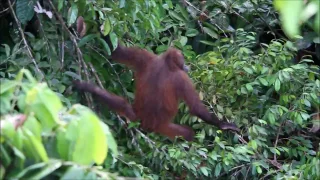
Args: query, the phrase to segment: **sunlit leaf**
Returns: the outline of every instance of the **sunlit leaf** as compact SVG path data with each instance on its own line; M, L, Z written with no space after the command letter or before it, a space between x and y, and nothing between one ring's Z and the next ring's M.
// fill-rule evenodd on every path
M304 2L301 0L286 1L282 0L274 0L274 5L276 9L280 12L280 17L282 21L283 26L286 33L291 37L293 37L300 34L300 28L299 30L300 22L301 18L300 17L301 14L304 6Z
M39 157L41 161L47 162L49 159L49 158L43 144L42 144L41 140L37 139L30 130L26 129L25 128L24 132L26 136L26 138L24 142L26 149L30 154L33 154L37 161Z
M46 84L42 83L43 84L38 84L31 89L31 90L27 92L27 95L25 100L30 112L34 112L36 117L42 125L45 131L49 131L56 125L60 122L60 120L58 116L61 109L63 107L61 102L59 98L53 91L48 88Z
M276 79L275 83L274 87L275 85L275 90L278 91L280 90L280 87L281 83L279 79Z
M206 167L201 167L200 169L204 176L208 176L209 175L208 171Z
M103 34L104 36L108 35L111 30L111 23L109 19L110 18L106 18L103 25L104 25Z
M78 16L78 9L77 4L73 3L72 3L71 7L68 12L68 26L71 26L71 24L75 23L76 20Z
M77 162L81 164L89 164L94 162L98 164L102 164L106 157L108 148L107 143L107 139L99 120L97 116L89 109L83 106L79 105L74 105L73 111L80 115L80 119L77 128L77 139L75 143L73 152L72 153L72 159Z

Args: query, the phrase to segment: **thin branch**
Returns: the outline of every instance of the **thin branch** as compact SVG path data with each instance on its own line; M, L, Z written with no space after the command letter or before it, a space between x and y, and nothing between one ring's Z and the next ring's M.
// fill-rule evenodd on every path
M279 139L279 135L282 128L283 122L282 122L279 127L277 132L276 139L274 145L275 150L277 148L277 144ZM275 152L274 155L274 161L277 161L276 154Z
M10 7L9 7L5 9L1 11L0 10L0 14L4 13L10 9ZM12 4L13 7L16 2L15 0Z
M14 11L10 0L8 0L9 7L12 14L18 27L20 33L24 43L27 49L27 53L29 57L32 61L34 64L36 69L39 73L41 76L41 80L45 77L41 70L39 68L37 64L35 59L32 54L31 49L29 46L25 37L24 32L21 27L20 21L18 20L16 15Z
M61 57L60 55L61 61L61 65L60 70L63 70L64 64L64 49L65 43L63 34L62 33L61 40L61 46L60 44L61 48L60 46L61 51L60 49Z
M214 25L220 30L221 30L225 37L228 37L224 31L220 26L213 22L215 21L204 12L199 9L193 5L193 4L186 0L183 0L183 2L190 6L197 11L210 20L210 22Z
M250 165L249 167L244 178L245 179L247 179L248 174L251 168Z
M145 156L141 148L140 147L140 146L137 140L136 139L136 138L131 129L129 129L125 128L125 130L127 133L128 131L131 137L132 137L132 141L133 145L135 145L139 152L142 156ZM121 124L127 126L126 120L125 122L118 114L117 117Z
M272 174L278 173L278 172L282 170L280 169L276 170L275 170L272 172L269 171L266 175L259 179L262 180L264 179Z
M93 64L89 62L89 65L94 76L95 76L96 80L101 88L104 88L100 79L93 65L91 65Z

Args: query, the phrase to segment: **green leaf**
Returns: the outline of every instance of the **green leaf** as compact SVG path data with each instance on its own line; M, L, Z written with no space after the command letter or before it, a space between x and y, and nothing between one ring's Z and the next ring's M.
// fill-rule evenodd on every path
M184 36L181 36L180 41L179 41L183 47L184 46L187 44L188 38Z
M102 122L100 122L101 125L107 138L108 146L109 149L113 152L114 156L117 156L118 155L117 144L108 126Z
M119 4L119 8L121 8L125 7L126 0L120 0Z
M208 176L209 175L208 171L206 167L201 167L200 169L204 176Z
M30 130L35 137L38 141L41 141L42 137L41 135L42 133L42 128L39 122L34 116L30 115L29 115L27 119L23 125L23 127L24 127Z
M172 1L170 0L165 0L166 3L171 10L173 7Z
M36 1L21 0L17 0L16 3L16 15L19 20L22 24L26 24L28 20L29 21L30 21L34 15L34 6L36 2Z
M217 33L210 29L206 27L203 28L203 29L205 33L212 37L212 38L217 39L218 39L218 37Z
M75 142L73 151L72 152L72 160L77 162L81 164L88 165L94 162L98 164L98 165L102 164L105 159L107 155L108 148L106 134L105 136L103 128L100 124L100 120L91 110L84 106L80 105L74 105L71 113L76 113L80 115L80 119L76 129L75 133L77 133L77 138Z
M218 163L215 168L215 176L218 177L220 175L221 169L222 168L220 163Z
M6 56L9 57L10 55L10 46L6 44L2 44L5 48Z
M217 104L217 108L219 112L224 112L224 110L222 106L218 105Z
M114 51L118 45L118 40L117 35L113 32L110 33L110 38L113 48Z
M167 50L168 46L166 45L161 45L157 47L156 50L157 53L161 53Z
M287 33L289 37L293 38L295 36L300 34L300 28L299 30L300 22L301 18L300 17L304 6L304 2L301 0L292 0L294 1L288 0L290 1L282 0L274 0L274 5L276 9L280 12L280 18L282 21L283 26L286 33Z
M63 7L65 1L64 0L60 0L59 2L58 0L58 11L60 11Z
M243 67L243 68L247 73L252 74L253 74L253 70L252 69L247 67Z
M85 172L84 174L84 169L80 167L76 166L73 166L69 168L66 172L61 178L61 180L67 180L76 179L74 178L79 179L83 179Z
M310 117L310 115L303 112L300 112L300 114L303 119L304 120L308 120Z
M99 36L96 34L90 34L84 37L79 41L78 45L79 49L81 47L90 41Z
M174 19L176 19L183 22L185 21L183 17L181 16L179 15L181 14L179 14L174 11L169 11L169 16L170 16Z
M270 123L270 124L274 124L275 122L275 118L274 113L273 115L270 111L268 114L268 119Z
M261 174L262 172L262 170L260 166L257 166L257 170L258 174Z
M247 85L246 83L246 87L249 92L252 92L253 90L253 89L252 85L248 83Z
M276 91L278 92L280 89L281 83L279 79L276 79L275 84L274 86Z
M307 107L311 107L311 105L310 101L309 101L306 99L304 99L304 103Z
M34 45L33 48L36 52L37 51L41 50L46 43L46 41L42 39L38 40Z
M259 78L260 83L265 86L268 86L268 82L263 78Z
M250 141L252 143L250 143L252 147L252 148L256 150L257 148L257 142L254 140Z
M316 31L319 37L320 35L320 12L319 10L314 20L314 25L315 33ZM319 41L318 43L320 43Z
M34 112L35 116L40 122L45 131L49 131L60 122L59 116L59 112L62 108L63 107L61 102L59 98L52 90L48 88L46 84L42 83L38 84L26 93L26 105L30 108L28 108L30 112Z
M0 165L0 179L4 179L4 175L6 174L6 170L3 165Z
M33 154L35 158L39 157L41 160L42 161L46 162L50 159L49 158L43 144L42 144L41 140L38 140L30 130L26 129L24 129L24 132L26 136L26 139L24 141L25 147L29 154Z
M0 95L4 95L3 94L8 92L9 93L13 93L13 92L15 88L19 83L16 81L10 81L6 80L8 81L0 81Z
M69 149L70 145L72 145L68 140L66 134L67 131L63 128L59 128L57 131L56 138L57 138L57 142L56 147L57 151L61 158L61 159L68 160L69 160Z
M98 39L103 46L104 48L104 50L106 50L108 55L111 55L111 51L109 46L104 39L100 38L98 38Z
M308 3L302 11L302 13L300 15L301 21L303 22L307 21L310 17L314 16L317 12L320 12L319 9L319 1L317 2L313 1L315 2L311 1L312 2Z
M185 35L189 37L193 37L199 34L199 31L195 29L188 29L185 34Z
M109 34L111 30L111 23L109 19L110 18L106 18L106 20L104 22L104 28L103 35L105 36Z
M71 7L68 12L68 26L72 26L70 25L73 24L76 20L78 16L78 9L77 4L73 3L72 3Z
M212 46L216 46L216 44L210 41L201 40L200 42L207 45Z

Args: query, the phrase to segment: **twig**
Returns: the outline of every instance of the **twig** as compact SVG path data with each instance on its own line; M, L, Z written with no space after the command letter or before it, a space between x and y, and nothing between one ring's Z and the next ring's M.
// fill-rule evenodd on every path
M95 77L98 83L101 88L104 88L100 79L95 69L92 64L92 63L89 62L89 65L93 74Z
M242 19L247 23L249 24L250 22L245 18L239 14L239 13L232 9L231 13L233 13L240 17ZM252 27L255 28L257 27Z
M221 30L225 37L228 37L224 31L220 26L213 22L215 21L204 12L199 9L193 5L193 4L186 0L183 0L183 2L195 9L195 10L199 12L204 16L209 19L212 24L216 26L219 30Z
M63 70L64 64L64 49L65 43L63 34L62 33L61 40L61 46L60 44L61 48L60 46L61 52L60 50L61 56L60 55L61 58L61 65L60 70Z
M249 172L251 168L250 165L249 167L244 178L246 180Z
M277 147L277 145L278 141L281 128L282 128L283 122L282 122L279 127L277 132L276 139L274 145L275 150ZM276 154L275 152L274 155L274 161L277 161Z
M9 7L5 9L1 11L0 10L0 14L4 13L9 10L10 7ZM12 4L13 7L16 2L15 0Z
M238 135L240 141L244 144L248 144L247 140L246 142L245 140L242 136Z
M12 14L18 27L20 33L24 43L27 49L27 53L29 57L32 61L34 64L36 69L42 77L41 76L41 80L45 77L41 70L39 68L37 64L35 59L32 54L31 49L28 44L24 34L24 32L21 27L20 21L18 20L16 15L14 11L10 0L8 0L9 7Z
M125 128L125 131L129 132L132 138L132 142L134 146L135 145L141 155L144 156L144 154L141 148L140 147L140 146L137 140L136 139L136 138L131 129L129 129ZM127 125L126 121L124 121L118 114L117 117L118 119L122 125Z
M270 172L270 171L264 176L261 178L259 179L262 180L271 175L272 174L277 173L282 170L280 169L276 170L273 171L275 172Z

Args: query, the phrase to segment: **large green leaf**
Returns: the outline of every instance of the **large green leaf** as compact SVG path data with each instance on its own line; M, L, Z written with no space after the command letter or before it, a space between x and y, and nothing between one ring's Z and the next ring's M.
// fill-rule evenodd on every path
M31 20L34 15L34 6L36 2L35 0L17 0L16 3L16 13L17 17L22 24L26 24L26 22Z
M58 96L43 83L39 83L30 90L27 93L26 99L25 99L27 106L26 110L35 114L35 116L40 122L45 131L49 131L60 122L59 116L59 112L62 108L63 107L61 102Z
M304 2L301 0L274 0L274 4L276 9L279 10L280 14L280 17L282 21L283 26L285 31L288 35L289 37L293 37L300 34L300 20L301 20L300 16L304 6Z
M101 126L99 118L89 109L83 106L79 105L74 105L71 113L76 113L80 115L80 119L78 125L73 127L78 129L76 129L77 137L74 144L72 154L72 160L77 162L81 164L90 164L94 162L100 165L104 161L107 155L108 148L107 143L107 138L105 134L102 126Z

